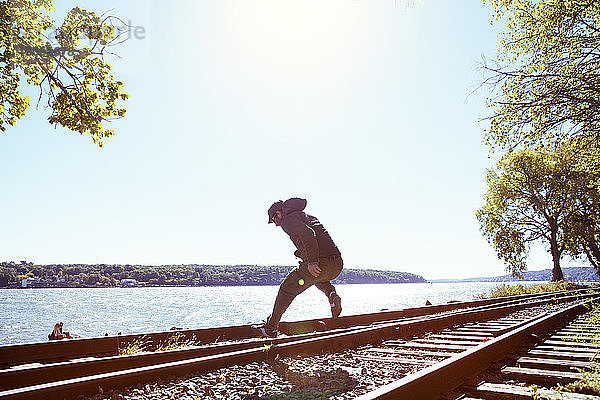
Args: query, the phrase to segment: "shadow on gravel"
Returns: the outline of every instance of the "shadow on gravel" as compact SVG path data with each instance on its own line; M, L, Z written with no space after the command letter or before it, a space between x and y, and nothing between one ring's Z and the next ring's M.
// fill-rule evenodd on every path
M286 364L278 360L274 360L269 363L274 372L283 379L292 385L292 389L284 392L267 394L260 395L256 393L252 393L243 398L246 400L277 400L290 399L313 400L325 400L331 397L352 390L359 383L349 375L348 371L338 368L328 370L324 368L315 370L305 371L300 371L292 369Z

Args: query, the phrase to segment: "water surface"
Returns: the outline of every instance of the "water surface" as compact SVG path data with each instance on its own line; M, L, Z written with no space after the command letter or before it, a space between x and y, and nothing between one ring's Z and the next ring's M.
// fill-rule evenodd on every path
M270 313L279 286L237 286L233 287L159 287L137 288L61 288L39 289L0 289L0 345L5 344L45 341L56 322L64 321L64 329L78 335L89 337L93 336L151 332L168 330L173 327L189 329L262 322ZM499 283L439 283L335 285L342 299L343 315L375 312L383 309L396 310L409 307L423 306L428 299L433 304L442 304L452 300L463 301L473 300L477 294L488 293ZM325 296L313 286L296 298L283 317L287 321L326 317L330 316L329 304Z

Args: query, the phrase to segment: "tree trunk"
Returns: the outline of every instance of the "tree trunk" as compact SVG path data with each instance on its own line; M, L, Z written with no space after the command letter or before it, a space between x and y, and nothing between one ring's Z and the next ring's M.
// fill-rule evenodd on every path
M588 249L586 249L586 254L590 262L599 274L600 272L600 248L597 243L594 236L593 231L586 236L587 245Z
M564 280L563 272L560 266L560 253L558 248L557 237L557 233L553 230L551 233L551 252L553 260L552 279L553 282L562 281Z

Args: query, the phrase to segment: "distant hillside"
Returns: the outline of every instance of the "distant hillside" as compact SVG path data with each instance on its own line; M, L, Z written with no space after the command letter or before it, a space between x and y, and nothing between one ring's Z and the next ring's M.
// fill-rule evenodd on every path
M532 271L528 271L524 273L524 278L522 279L515 278L510 275L505 275L493 277L482 277L453 280L432 280L432 282L508 282L524 280L527 281L551 281L552 273L551 269L544 269L546 270ZM571 281L596 281L600 280L600 276L598 275L593 267L568 267L566 268L562 268L565 279Z
M37 265L25 262L17 263L3 261L0 265L0 287L17 286L23 279L32 278L32 287L103 287L118 286L122 279L134 279L142 286L226 286L241 285L245 286L270 285L279 285L290 270L295 267L289 266L225 265L171 265L149 266L140 265L70 264ZM371 269L344 269L334 283L360 284L365 283L423 283L427 281L421 276L404 272L375 270Z

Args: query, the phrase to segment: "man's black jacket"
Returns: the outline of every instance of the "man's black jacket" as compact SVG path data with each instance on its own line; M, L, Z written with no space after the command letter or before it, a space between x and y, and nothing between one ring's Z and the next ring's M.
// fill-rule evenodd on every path
M281 227L290 237L297 249L294 254L306 262L318 262L319 257L324 257L336 255L340 255L340 252L328 233L318 219L303 212L307 203L306 199L292 198L285 201L283 205Z

